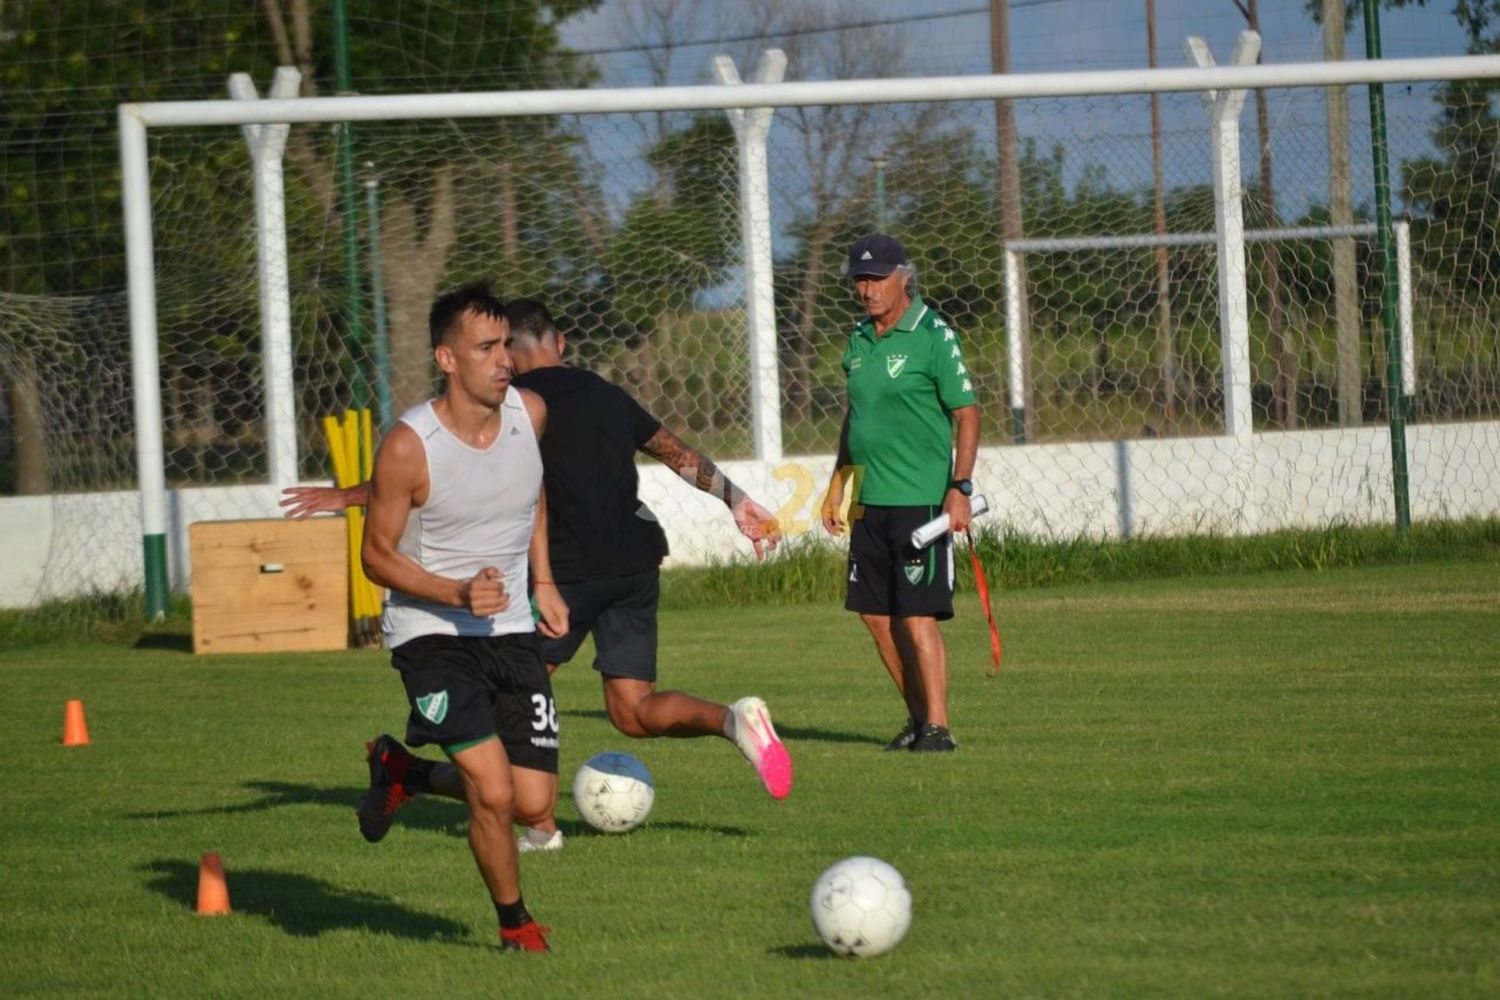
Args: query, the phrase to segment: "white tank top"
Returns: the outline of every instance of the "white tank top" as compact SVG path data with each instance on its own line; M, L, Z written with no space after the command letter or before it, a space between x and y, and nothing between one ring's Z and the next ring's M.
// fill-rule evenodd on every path
M433 603L391 589L385 602L382 626L388 649L422 635L490 636L534 631L528 595L528 553L542 478L542 465L535 433L519 390L510 389L502 402L500 431L495 441L485 450L469 446L442 425L430 401L415 406L399 418L416 433L425 451L429 488L426 503L412 509L397 549L433 574L467 581L486 565L498 567L511 602L505 612L479 618L466 609Z

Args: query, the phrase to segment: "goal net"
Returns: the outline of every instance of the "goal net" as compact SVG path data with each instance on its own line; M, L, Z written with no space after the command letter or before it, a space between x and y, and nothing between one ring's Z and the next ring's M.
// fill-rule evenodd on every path
M1275 528L1394 520L1382 270L1363 86L1338 89L1350 117L1346 133L1330 132L1328 89L1291 78L1264 90L1270 131L1259 131L1252 99L1237 128L1242 229L1357 227L1350 235L1246 240L1235 281L1242 287L1248 431L1237 438L1228 423L1220 250L1197 235L1223 231L1214 178L1215 145L1200 92L1110 93L860 103L845 99L774 106L767 119L765 245L746 249L745 159L727 106L609 109L608 98L547 113L402 117L411 102L350 125L350 174L342 173L341 126L331 119L291 124L282 163L285 287L264 288L254 162L239 122L145 127L160 428L141 428L119 203L111 196L69 194L79 227L103 230L47 275L13 261L0 296L0 502L28 513L28 569L7 579L6 604L139 587L141 535L165 533L171 584L187 581L182 532L192 521L277 515L268 394L265 293L285 298L295 481L328 481L332 471L320 418L364 405L384 420L435 390L424 321L435 292L461 281L491 275L502 295L544 299L568 333L573 361L625 386L669 427L716 459L790 526L812 527L844 407L840 353L859 312L841 275L848 243L877 228L901 238L916 264L919 293L958 329L984 416L979 483L1004 525L1051 537ZM1474 165L1495 125L1487 84L1448 78L1405 86L1388 110L1394 209L1409 233L1411 505L1416 518L1492 515L1500 506L1499 262L1494 255L1500 188ZM645 495L668 527L678 561L721 559L739 550L729 519L712 501L643 466ZM161 502L143 523L140 434L159 434ZM1046 244L1128 234L1169 239L1137 247ZM39 158L27 176L43 191L63 188ZM774 450L756 444L763 421L774 421ZM1330 144L1342 143L1347 172L1331 167ZM1018 291L1006 297L1007 255L1013 256ZM769 415L755 401L767 384L775 394Z

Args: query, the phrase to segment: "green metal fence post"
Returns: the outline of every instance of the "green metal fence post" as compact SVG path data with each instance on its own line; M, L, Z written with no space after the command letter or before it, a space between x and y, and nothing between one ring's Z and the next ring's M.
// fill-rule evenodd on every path
M1372 151L1377 217L1383 276L1382 297L1382 318L1386 341L1386 397L1389 414L1394 498L1397 534L1403 534L1410 528L1410 510L1404 403L1401 388L1401 345L1397 311L1397 270L1392 228L1386 121L1383 84L1369 84ZM1363 0L1366 58L1373 60L1381 58L1378 0Z

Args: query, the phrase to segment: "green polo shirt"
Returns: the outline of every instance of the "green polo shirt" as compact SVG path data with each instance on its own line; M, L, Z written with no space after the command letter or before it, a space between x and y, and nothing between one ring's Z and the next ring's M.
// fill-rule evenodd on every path
M851 463L863 468L858 502L890 507L941 504L952 471L952 411L976 403L969 374L964 361L956 332L918 296L893 327L877 338L872 320L864 320L851 334L841 363L847 378L849 410L848 446Z

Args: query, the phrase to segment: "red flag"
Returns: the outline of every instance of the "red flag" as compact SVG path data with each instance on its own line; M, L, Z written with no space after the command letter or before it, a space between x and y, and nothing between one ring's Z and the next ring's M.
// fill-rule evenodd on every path
M967 529L965 533L968 540L971 562L979 595L984 607L988 626L994 667L989 672L989 676L995 676L999 673L1001 664L1001 643L998 628L993 614L989 589L982 565L971 533Z

